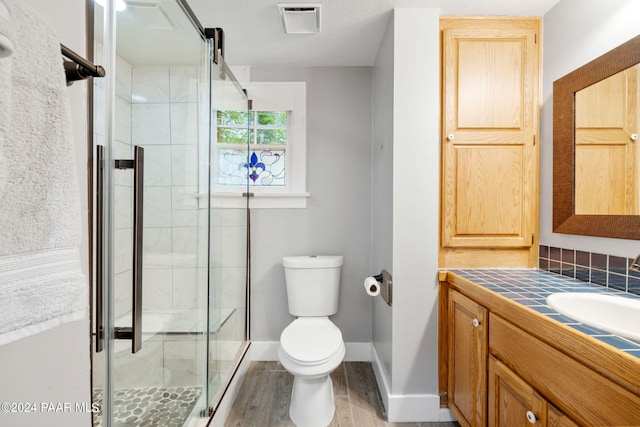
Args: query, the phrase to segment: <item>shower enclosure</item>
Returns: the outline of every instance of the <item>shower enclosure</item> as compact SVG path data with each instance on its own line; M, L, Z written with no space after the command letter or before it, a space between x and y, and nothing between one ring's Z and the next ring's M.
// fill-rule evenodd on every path
M219 111L247 117L248 100L220 55L219 30L204 31L185 3L179 0L140 0L122 3L114 0L94 6L94 61L105 66L107 77L93 81L94 216L94 270L92 340L93 400L102 411L94 414L94 426L193 426L214 411L248 345L248 268L248 208L227 208L224 200L247 192L247 173L240 174L234 185L217 189L219 154L215 147ZM246 159L247 147L239 142L232 152Z

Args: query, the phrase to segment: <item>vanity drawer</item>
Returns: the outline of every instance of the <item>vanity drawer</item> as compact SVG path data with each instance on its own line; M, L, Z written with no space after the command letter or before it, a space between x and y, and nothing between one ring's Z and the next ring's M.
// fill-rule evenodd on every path
M568 355L541 341L490 312L489 325L489 352L508 366L558 408L580 424L586 426L640 426L640 397L580 363Z

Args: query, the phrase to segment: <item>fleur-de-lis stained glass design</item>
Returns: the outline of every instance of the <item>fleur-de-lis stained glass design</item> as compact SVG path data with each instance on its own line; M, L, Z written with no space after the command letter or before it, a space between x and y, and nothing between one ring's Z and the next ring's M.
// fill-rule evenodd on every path
M257 156L255 152L252 152L250 159L250 163L245 162L243 167L247 169L249 173L249 178L255 183L259 176L265 169L265 165L263 162L259 162Z
M245 185L248 176L250 186L285 186L285 150L251 150L247 162L247 152L243 150L234 150L222 149L220 151L218 169L218 183L222 185Z

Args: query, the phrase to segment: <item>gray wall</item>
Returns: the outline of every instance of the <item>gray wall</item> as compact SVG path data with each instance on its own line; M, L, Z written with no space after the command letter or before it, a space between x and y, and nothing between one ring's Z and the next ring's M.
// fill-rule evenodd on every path
M394 91L393 208L393 263L394 285L393 330L393 367L392 390L394 394L430 394L433 398L437 392L437 302L438 286L437 277L438 265L440 146L439 11L434 9L394 8Z
M385 269L393 273L393 140L393 86L394 20L390 19L378 53L373 71L373 121L371 190L372 210L372 236L371 255L373 271ZM373 300L373 344L388 379L392 377L392 309L380 297Z
M370 181L371 173L371 67L365 67L251 67L251 81L305 81L307 85L307 182L310 195L306 209L254 209L251 214L252 252L251 337L253 341L279 341L281 331L294 319L288 312L283 269L281 264L283 256L298 255L344 255L338 313L332 319L342 332L345 342L371 342L371 298L366 295L362 285L364 277L371 274L369 255L371 244Z
M640 14L640 2L633 0L609 0L605 2L594 0L562 0L543 17L543 101L541 121L541 139L540 226L541 244L634 258L640 250L637 241L552 233L552 227L553 109L553 82L559 78L639 34L638 18Z
M372 208L378 205L378 199L391 204L373 214L372 260L374 267L390 269L393 275L393 307L387 307L378 299L374 300L373 319L373 340L375 351L385 371L383 396L390 421L438 421L441 417L437 392L437 292L439 209L440 120L439 71L439 11L431 9L396 8L380 48L374 69L373 92L373 134Z

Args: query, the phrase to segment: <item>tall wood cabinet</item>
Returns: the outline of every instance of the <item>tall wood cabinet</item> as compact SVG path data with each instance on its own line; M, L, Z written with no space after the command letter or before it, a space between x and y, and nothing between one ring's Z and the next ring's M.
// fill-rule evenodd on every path
M442 51L442 147L441 236L440 267L510 266L531 267L535 265L537 241L539 184L539 157L538 153L540 26L538 19L472 18L442 18L441 23Z

